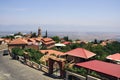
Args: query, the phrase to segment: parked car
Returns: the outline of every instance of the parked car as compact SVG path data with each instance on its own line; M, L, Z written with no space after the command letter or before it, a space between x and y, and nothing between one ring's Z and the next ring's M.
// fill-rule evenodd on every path
M8 50L4 50L3 52L3 56L10 54L9 53L9 51Z

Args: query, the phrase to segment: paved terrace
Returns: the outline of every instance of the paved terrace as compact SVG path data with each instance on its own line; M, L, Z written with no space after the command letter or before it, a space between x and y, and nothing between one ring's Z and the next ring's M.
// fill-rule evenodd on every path
M9 55L5 56L2 55L2 51L0 51L0 80L59 80L61 79L57 79L54 77L50 77L46 75L42 72L29 67L23 64L16 60L12 60L10 56Z

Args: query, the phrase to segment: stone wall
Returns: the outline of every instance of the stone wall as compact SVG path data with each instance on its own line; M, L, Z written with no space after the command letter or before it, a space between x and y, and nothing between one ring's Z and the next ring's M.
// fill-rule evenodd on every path
M25 47L34 49L36 50L39 50L39 46L37 45L28 45Z
M66 71L66 76L65 80L70 80L69 77L72 76L75 78L77 78L77 80L101 80L101 79L88 75L86 76L88 77L83 76L79 74L68 71ZM71 78L71 80L72 80L72 79Z
M32 61L28 60L26 60L26 65L30 66L31 68L32 66Z
M75 73L68 71L66 71L66 76L65 80L69 80L69 76L73 76L79 79L80 80L86 80L86 77L85 77L81 75L79 75Z
M7 49L8 49L8 45L6 44L1 44L0 46L0 50Z
M19 57L19 61L29 66L30 67L34 68L38 70L40 70L46 73L48 73L48 71L49 67L42 64L39 64L35 62L31 61L27 59L25 63L24 57L20 56Z
M40 67L40 65L39 64L32 61L32 67L36 69L39 69Z
M101 80L101 79L88 75L87 76L87 80Z
M42 64L40 64L40 70L45 71L43 72L48 73L49 67Z

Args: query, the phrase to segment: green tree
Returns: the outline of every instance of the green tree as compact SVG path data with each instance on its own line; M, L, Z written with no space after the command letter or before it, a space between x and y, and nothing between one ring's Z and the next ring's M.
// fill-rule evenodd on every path
M66 36L62 38L66 41L69 41L69 37L67 36Z
M31 34L31 38L36 37L37 37L36 33L35 32Z
M16 47L14 48L12 48L12 53L19 56L23 56L23 54L24 50L20 48Z
M39 62L40 58L44 55L38 51L34 49L30 49L32 48L24 50L29 53L30 56L30 60L34 61L38 63L41 63Z
M56 43L60 42L60 38L57 36L53 36L52 38Z
M71 43L70 48L73 49L80 47L80 44L76 43L72 44Z
M19 35L23 36L24 35L20 32L16 33L15 32L14 36Z
M110 54L119 53L120 53L120 42L115 41L115 42L110 43L105 46L106 48L110 53Z
M60 51L65 52L69 51L70 50L71 50L70 46L63 46L65 47L61 47Z
M98 40L96 38L93 42L94 44L98 44Z
M13 37L15 36L9 35L1 37L4 38L11 39L11 40L15 38Z

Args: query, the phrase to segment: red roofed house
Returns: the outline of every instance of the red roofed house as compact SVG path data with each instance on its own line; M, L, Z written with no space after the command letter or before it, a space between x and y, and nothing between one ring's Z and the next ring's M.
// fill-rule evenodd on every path
M117 54L110 55L105 58L112 60L113 61L116 61L119 65L120 61L120 53L115 53Z
M34 39L37 41L35 42L39 42L37 43L41 42L42 37L38 37Z
M5 40L1 38L0 39L0 50L6 49L7 47L6 43L5 45Z
M49 60L48 62L49 58L51 58L57 60L63 60L63 59L59 57L65 53L59 51L53 50L41 50L39 51L45 55L40 59L40 63L41 62L45 63L45 65L49 63ZM54 67L56 67L55 65Z
M4 43L4 39L0 38L0 45Z
M42 46L47 48L51 48L54 47L55 41L53 39L49 38L43 38L42 40L41 38L42 44Z
M103 42L100 43L100 45L105 46L107 45L107 43L103 41Z
M4 38L6 44L8 44L11 40L12 39L8 39Z
M26 41L28 41L28 45L32 45L36 43L35 39L34 38L30 38Z
M46 53L50 55L53 54L57 56L60 56L64 54L64 53L59 51L53 50L40 50L41 53L46 54Z
M87 60L92 57L96 55L95 53L94 55L94 53L87 50L83 48L77 48L75 49L74 49L65 53L67 56L67 60L69 61L74 60L74 62L82 62Z
M62 43L65 45L70 45L71 43L72 42L66 41Z
M120 80L120 65L110 63L97 60L91 60L93 61L89 61L81 63L77 63L76 66L80 67L78 68L82 67L88 70L91 70L88 72L93 71L98 72L98 73L101 77L102 78L108 78L103 80Z
M28 43L28 45L38 45L41 41L42 37L39 37L35 38L31 38L27 39Z
M8 47L11 48L16 47L25 48L26 45L27 47L28 42L27 44L27 40L20 38L16 38L18 39L15 39L8 43Z

